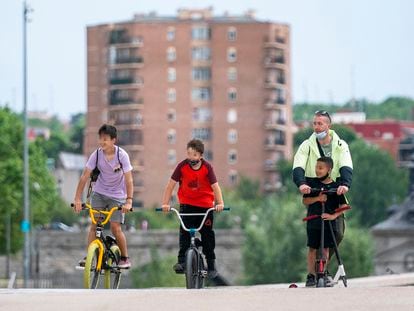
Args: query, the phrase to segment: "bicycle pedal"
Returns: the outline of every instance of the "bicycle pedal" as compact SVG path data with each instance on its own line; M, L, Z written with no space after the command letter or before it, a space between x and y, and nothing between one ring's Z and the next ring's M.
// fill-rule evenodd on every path
M83 266L78 266L80 265L76 266L75 265L75 270L79 270L82 271L86 268Z

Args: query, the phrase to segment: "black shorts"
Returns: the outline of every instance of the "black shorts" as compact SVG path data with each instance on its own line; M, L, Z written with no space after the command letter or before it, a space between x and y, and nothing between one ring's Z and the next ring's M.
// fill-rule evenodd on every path
M319 229L307 228L307 238L308 238L307 242L307 246L314 249L319 249L320 245L321 237L321 229ZM334 246L334 241L330 232L329 228L325 228L324 239L324 247L327 248L333 248ZM337 233L334 229L334 231L335 237Z

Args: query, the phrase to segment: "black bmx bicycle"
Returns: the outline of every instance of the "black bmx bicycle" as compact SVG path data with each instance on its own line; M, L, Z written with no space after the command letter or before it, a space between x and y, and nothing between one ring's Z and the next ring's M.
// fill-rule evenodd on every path
M341 279L345 287L347 287L347 279L343 263L339 253L338 247L332 225L331 221L322 219L322 217L320 216L325 213L325 202L321 202L321 215L314 215L303 218L303 221L308 221L313 219L320 218L321 220L321 232L319 254L318 258L316 260L316 287L331 287L338 283ZM338 264L338 269L332 282L328 284L326 277L326 273L327 259L324 251L325 231L325 221L327 221L329 228L330 233L332 237L334 244L334 249ZM336 195L337 191L337 188L325 189L312 188L310 193L318 193L330 195ZM351 205L346 205L336 209L335 212L340 212L351 209Z
M203 288L204 284L204 280L207 275L206 262L204 256L202 252L199 248L201 245L200 240L196 237L196 233L200 231L204 224L207 217L209 213L215 211L214 207L207 209L206 213L180 213L176 208L170 208L170 211L173 211L177 216L181 224L182 228L186 231L190 233L191 240L190 241L190 246L186 252L185 270L186 282L186 289L198 289ZM182 217L191 217L194 216L204 216L198 228L187 228L184 223ZM162 208L156 208L156 211L163 211ZM229 208L224 208L225 212L231 209Z

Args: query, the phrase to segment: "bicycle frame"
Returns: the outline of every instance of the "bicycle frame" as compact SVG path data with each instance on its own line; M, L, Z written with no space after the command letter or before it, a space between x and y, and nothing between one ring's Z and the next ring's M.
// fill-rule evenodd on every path
M109 211L97 210L93 209L90 204L86 203L83 209L88 209L90 218L93 224L96 225L96 233L95 231L96 238L90 244L96 243L99 248L99 253L97 265L97 269L99 272L102 268L102 262L105 251L104 240L102 234L103 226L108 223L113 213L117 210L121 210L123 208L120 206L116 206L112 207ZM99 216L103 215L104 217L103 221L96 217L97 213Z

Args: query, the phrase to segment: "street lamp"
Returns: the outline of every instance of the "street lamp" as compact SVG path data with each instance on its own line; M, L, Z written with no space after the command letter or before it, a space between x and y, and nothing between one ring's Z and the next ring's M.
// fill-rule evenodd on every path
M32 10L24 0L23 5L23 104L24 126L24 146L23 150L24 168L24 178L23 182L24 198L24 217L21 225L21 229L24 234L24 250L23 259L24 281L24 287L28 287L28 281L30 277L30 226L29 187L29 166L28 139L27 135L28 131L27 102L27 37L26 33L27 31L28 15Z

